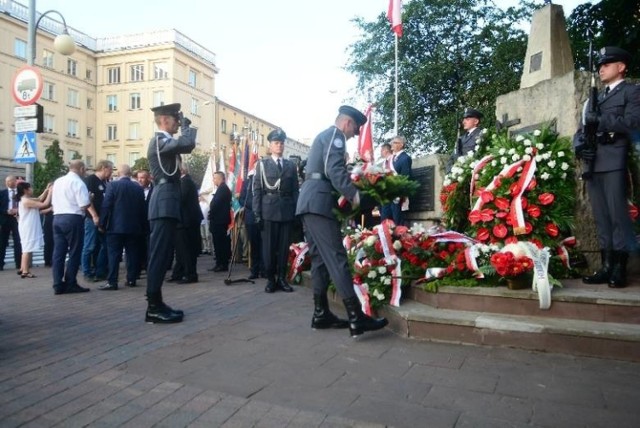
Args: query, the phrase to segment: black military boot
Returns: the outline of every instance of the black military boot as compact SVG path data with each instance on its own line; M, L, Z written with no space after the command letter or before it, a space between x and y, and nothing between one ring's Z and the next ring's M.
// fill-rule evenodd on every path
M339 318L330 311L328 302L327 293L321 294L314 294L314 311L311 325L312 329L343 329L349 327L349 322Z
M184 312L174 310L163 302L161 292L147 294L148 306L146 313L145 321L149 323L177 323L183 320Z
M604 284L609 282L611 274L612 268L612 252L608 250L601 250L601 268L592 275L583 277L582 282L588 284Z
M626 272L628 257L628 253L623 251L614 251L613 254L612 265L612 269L609 281L608 286L612 288L622 288L626 287Z
M356 296L343 300L348 316L349 328L351 336L354 337L360 335L366 331L375 331L384 328L389 322L384 318L373 318L363 313L358 299Z

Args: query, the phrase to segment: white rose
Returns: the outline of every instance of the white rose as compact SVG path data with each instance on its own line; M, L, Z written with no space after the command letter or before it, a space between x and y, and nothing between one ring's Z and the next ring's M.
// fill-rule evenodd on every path
M524 145L529 146L533 145L532 144L532 141L529 139L525 139L524 141Z
M566 154L562 151L560 151L557 153L557 157L564 157L565 155Z
M363 287L368 293L369 291L369 285L367 283L363 283L362 285L362 289Z
M367 237L365 241L365 245L368 246L374 246L378 239L376 235L372 235L368 237Z
M543 157L543 159L547 160L551 158L551 153L547 152L542 155ZM554 164L555 166L555 161Z
M374 279L377 277L377 272L376 274L375 270L372 270L368 273L367 278Z
M446 186L447 186L451 184L451 180L449 178L445 178L444 182L443 180L443 185Z
M548 162L548 164L549 168L554 169L556 165L556 161L554 160L552 160Z
M520 158L521 157L517 154L513 154L511 158L514 162L519 160Z
M385 274L387 272L387 268L383 266L379 266L377 269L378 273L383 274Z
M542 150L544 147L544 145L542 143L538 143L537 145L536 143L536 147L538 150Z
M566 171L569 167L569 165L565 162L564 161L561 165L561 169L564 171Z
M485 128L481 130L482 134L486 134L488 133L488 129Z
M400 241L396 240L395 240L393 244L393 248L397 251L399 251L402 247L402 243Z
M498 152L500 156L501 155L504 155L506 153L506 149L502 148L500 148Z
M537 137L541 135L541 131L539 130L534 130L533 135Z
M528 154L526 154L523 156L523 160L527 161L527 162L531 160L531 156Z
M541 162L543 159L544 158L540 155L536 155L535 158L536 162Z
M541 179L544 180L548 180L550 176L550 174L546 172L545 171L542 175L541 173Z
M566 179L567 175L567 173L563 173L561 176L561 179L564 179L562 180Z
M501 157L500 162L500 163L504 165L505 164L507 163L507 158L505 157Z
M515 148L512 148L508 150L508 154L513 155L515 152L516 154L516 152Z
M385 298L384 294L378 290L377 289L373 291L374 298L375 296L378 300L383 301Z
M387 276L385 278L384 276L383 283L385 285L390 285L392 281L391 277Z
M521 135L517 135L515 139L516 142L520 142L524 140L524 137Z
M497 159L496 161L495 159L491 161L491 164L493 167L497 166Z

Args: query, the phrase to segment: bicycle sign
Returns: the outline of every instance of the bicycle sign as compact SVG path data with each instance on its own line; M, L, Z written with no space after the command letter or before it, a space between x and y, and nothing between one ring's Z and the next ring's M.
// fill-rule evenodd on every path
M26 65L20 68L13 77L11 87L13 99L20 105L25 106L30 105L38 101L42 94L44 84L42 76L39 70L35 67Z

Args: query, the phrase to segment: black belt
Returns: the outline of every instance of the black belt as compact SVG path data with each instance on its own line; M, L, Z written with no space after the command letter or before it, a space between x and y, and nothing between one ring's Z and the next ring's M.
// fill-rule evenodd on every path
M292 196L292 192L281 192L277 190L265 190L264 193L269 194L277 194L281 196L287 197Z
M177 183L164 177L156 181L156 184Z
M328 179L324 174L316 172L312 172L314 173L308 173L305 175L305 179L308 180L320 180L329 181Z

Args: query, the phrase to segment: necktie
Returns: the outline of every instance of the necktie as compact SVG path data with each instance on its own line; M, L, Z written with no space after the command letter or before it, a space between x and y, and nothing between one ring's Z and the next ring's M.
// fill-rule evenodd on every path
M11 209L15 209L16 208L15 191L16 190L11 189L10 192L11 193L10 198L10 207Z
M278 170L281 174L282 171L282 168L281 159L277 159L277 164Z
M604 97L608 97L607 96L610 90L610 87L608 86L606 86L604 94Z

